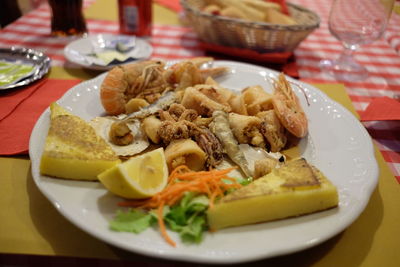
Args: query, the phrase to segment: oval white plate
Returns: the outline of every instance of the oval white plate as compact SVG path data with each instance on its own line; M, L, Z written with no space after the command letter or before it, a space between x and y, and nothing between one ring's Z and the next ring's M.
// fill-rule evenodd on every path
M67 219L83 230L105 242L130 251L156 257L204 263L236 263L265 258L294 252L316 245L341 232L353 222L364 209L378 181L378 169L371 140L365 129L349 111L312 86L287 78L298 85L292 86L299 97L309 120L309 135L300 143L303 157L319 168L338 187L340 202L338 208L309 215L271 222L232 228L205 234L204 241L199 245L186 245L181 243L177 235L171 231L170 235L178 243L176 248L169 246L155 229L149 229L140 235L114 232L108 229L108 223L115 213L119 199L108 193L100 183L59 180L40 175L39 170L40 159L49 125L49 108L44 112L35 125L30 141L30 156L32 163L32 172L35 183L42 192ZM69 90L57 103L79 116L87 120L103 114L103 109L99 101L99 87L106 74L102 74L96 78L82 83ZM247 86L260 84L268 91L273 90L268 77L276 77L277 72L257 66L229 61L216 61L214 65L231 67L231 73L219 78L218 81L227 88L239 90ZM303 91L307 96L310 104L308 107Z
M127 38L135 38L135 46L133 49L126 53L126 56L137 58L137 60L133 60L122 64L130 63L141 60L145 60L151 56L153 49L151 45L146 41L142 39L138 38L121 35L100 34L98 35L90 35L87 37L81 38L71 42L64 49L64 54L67 59L72 62L86 68L96 70L108 70L120 64L99 65L91 63L87 55L93 53L96 48L100 47L105 44L113 42L119 39L123 40L127 40Z

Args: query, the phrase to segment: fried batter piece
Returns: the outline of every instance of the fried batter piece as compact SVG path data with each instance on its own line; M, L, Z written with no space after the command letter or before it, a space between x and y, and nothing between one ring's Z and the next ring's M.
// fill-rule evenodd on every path
M206 165L207 167L212 166L216 166L222 162L223 158L223 149L222 145L216 137L209 129L204 127L200 128L200 127L193 131L194 138L196 142L202 150L206 152L207 156L206 161Z
M109 137L112 143L116 145L123 146L131 144L134 140L134 136L133 136L131 131L127 125L123 122L114 122L111 126L110 128Z
M198 88L192 87L185 88L186 89L181 102L183 106L187 108L196 110L199 115L204 115L208 117L211 117L214 111L220 110L230 112L231 108L228 104L220 103L210 98L206 95L199 91Z
M251 144L255 146L261 147L265 147L265 144L263 136L260 132L259 129L262 120L257 117L253 116L247 116L234 113L229 113L229 121L230 127L239 143L246 144Z
M189 139L191 136L191 128L196 127L194 123L187 121L175 121L165 120L167 121L163 121L158 131L159 136L163 140L164 144L168 144L172 141L178 139Z
M279 163L279 161L275 159L271 158L266 158L264 159L255 161L254 168L254 178L256 179L261 177L271 172Z
M284 148L287 142L286 130L282 125L276 115L274 110L269 110L262 112L258 113L257 115L262 121L260 126L260 130L263 135L267 140L270 146L270 152L278 152Z

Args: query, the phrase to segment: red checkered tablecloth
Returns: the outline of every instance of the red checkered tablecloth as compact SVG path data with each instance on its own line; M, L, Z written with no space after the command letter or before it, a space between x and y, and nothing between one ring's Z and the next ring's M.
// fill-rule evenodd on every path
M357 111L362 112L373 98L385 96L392 97L400 95L400 45L400 16L393 15L384 37L372 44L363 46L357 50L356 59L368 69L371 75L366 81L345 83L349 95ZM71 41L71 38L57 38L49 36L50 24L50 11L48 6L44 4L0 31L0 47L8 47L12 46L33 48L44 52L51 57L53 66L78 67L66 61L63 55L63 49L66 44ZM295 53L301 79L322 83L326 82L335 83L334 78L322 73L318 67L318 62L322 59L337 58L343 48L340 42L331 35L328 29L327 22L330 7L332 0L292 0L292 2L305 6L319 14L321 18L321 27L315 31L296 49ZM153 58L166 59L180 59L204 55L204 51L200 47L195 34L188 28L177 26L155 25L153 31L152 44L154 48ZM364 124L373 138L396 177L400 183L400 125L398 121L386 122L381 121ZM102 33L118 33L118 26L116 22L87 19L88 29L91 34ZM94 0L84 2L86 6L91 4Z
M355 59L368 69L370 76L366 81L360 82L346 82L345 85L348 93L357 112L362 112L374 98L383 96L394 97L400 97L400 52L399 45L395 46L399 42L400 24L400 16L393 14L383 38L371 44L362 46L358 48L355 54ZM343 48L340 42L329 32L328 25L328 20L330 8L333 0L292 0L292 2L302 5L318 13L321 19L321 26L316 30L296 49L295 53L300 77L305 80L322 83L329 82L337 82L334 78L325 73L321 72L318 66L319 61L323 59L334 59L338 57ZM377 121L364 124L380 150L385 160L393 172L397 180L400 182L400 121Z

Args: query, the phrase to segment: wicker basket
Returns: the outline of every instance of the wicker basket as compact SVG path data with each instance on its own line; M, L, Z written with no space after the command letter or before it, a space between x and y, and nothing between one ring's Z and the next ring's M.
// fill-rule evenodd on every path
M311 11L295 4L287 3L288 8L291 15L299 24L293 25L282 25L257 22L251 22L208 14L201 11L208 1L202 0L181 0L181 4L184 9L187 20L202 41L208 43L232 47L250 49L261 53L274 52L292 52L299 44L305 38L315 29L319 27L320 19L318 15Z

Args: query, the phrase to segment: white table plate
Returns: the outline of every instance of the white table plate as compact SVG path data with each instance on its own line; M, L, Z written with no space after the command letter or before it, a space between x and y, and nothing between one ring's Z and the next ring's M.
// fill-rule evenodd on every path
M151 56L153 49L149 43L143 39L132 36L117 35L105 34L99 34L97 35L90 35L87 37L81 38L71 42L64 49L64 54L67 59L71 62L79 65L86 68L96 70L108 70L116 66L122 64L111 64L107 65L93 64L90 54L97 51L104 46L109 46L109 44L119 40L123 42L127 41L129 39L135 39L135 47L131 50L126 53L126 56L129 57L136 58L136 60L132 60L125 63L130 63L141 60L145 60Z
M169 246L156 229L149 229L139 235L109 231L108 223L115 213L119 199L108 193L100 183L59 180L40 175L39 170L40 159L49 125L49 108L44 112L37 122L31 135L29 152L32 163L32 172L35 183L41 191L66 218L84 231L105 242L130 251L155 257L205 263L238 263L291 253L314 246L341 232L353 222L364 209L377 183L378 177L378 169L371 140L365 129L349 111L312 86L287 78L297 84L293 86L309 119L309 135L301 141L300 145L303 157L316 166L338 187L340 203L338 208L304 216L276 221L221 230L214 233L206 233L204 240L200 245L186 245L180 242L176 233L170 232L171 237L178 243L176 248ZM102 74L96 78L82 83L69 90L57 103L87 120L105 114L99 100L99 87L106 74ZM216 61L213 65L230 67L232 72L217 80L227 88L239 90L247 86L261 84L268 92L273 91L268 77L276 77L277 72L257 66L229 61ZM310 101L308 106L301 86Z

